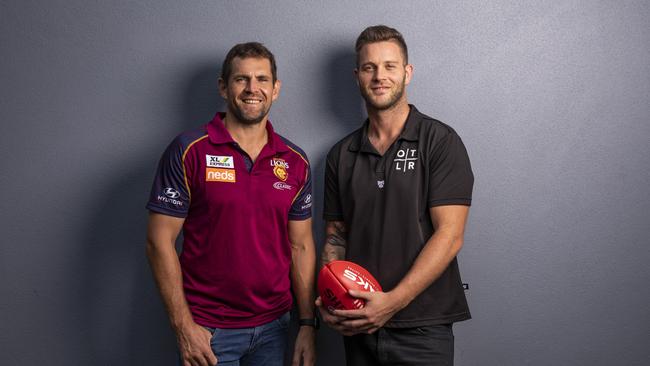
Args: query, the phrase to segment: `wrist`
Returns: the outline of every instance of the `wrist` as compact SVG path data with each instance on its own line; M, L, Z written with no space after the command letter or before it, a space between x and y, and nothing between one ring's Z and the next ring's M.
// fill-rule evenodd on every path
M393 300L395 311L399 311L406 307L412 301L412 297L408 296L408 294L403 291L399 288L395 288L395 289L389 292L388 298Z
M320 321L318 317L314 316L315 317L307 318L303 318L299 319L299 325L301 329L304 328L311 328L315 330L319 329L320 325Z
M172 327L175 332L181 332L185 331L188 327L195 325L195 323L191 315L186 315L172 320Z

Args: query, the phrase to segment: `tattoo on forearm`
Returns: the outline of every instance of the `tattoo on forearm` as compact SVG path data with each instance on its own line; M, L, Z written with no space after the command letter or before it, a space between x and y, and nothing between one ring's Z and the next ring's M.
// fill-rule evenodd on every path
M326 240L326 243L331 245L334 246L343 247L345 248L347 243L345 239L340 236L335 234L331 234L330 236L329 234Z
M326 227L326 233L327 235L321 256L322 263L327 263L333 260L344 259L347 243L347 230L343 222L329 222Z
M347 243L347 231L345 226L343 222L332 222L327 228L327 234L326 243L335 246L346 247Z

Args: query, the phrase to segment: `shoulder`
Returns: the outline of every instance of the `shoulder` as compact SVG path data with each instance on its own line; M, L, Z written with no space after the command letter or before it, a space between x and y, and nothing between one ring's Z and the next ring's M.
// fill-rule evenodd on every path
M420 139L428 143L430 148L434 148L449 141L461 141L460 137L454 129L449 125L437 119L433 118L421 113L420 112L419 125L419 133Z
M424 114L418 112L420 117L419 120L421 132L425 133L427 135L436 135L442 138L448 137L450 135L457 135L456 131L449 125L439 120Z
M179 134L174 138L170 144L169 148L179 151L184 153L185 152L197 143L203 140L207 139L208 135L207 130L205 125L190 130L184 131Z
M328 159L338 160L341 154L350 151L357 151L363 134L363 129L365 124L359 128L353 131L341 139L332 146L327 155Z
M289 154L294 156L305 162L308 166L309 165L309 161L306 153L297 145L288 139L278 134L277 135L281 140L284 144L285 143L289 150Z

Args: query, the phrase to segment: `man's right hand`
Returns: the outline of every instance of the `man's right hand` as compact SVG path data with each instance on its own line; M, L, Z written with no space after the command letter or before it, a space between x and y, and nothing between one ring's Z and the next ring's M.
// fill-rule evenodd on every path
M345 336L351 336L362 332L357 331L344 326L342 323L343 321L347 320L347 318L334 315L329 312L323 305L320 295L316 300L315 304L319 309L322 321L335 330L341 334Z
M193 322L191 322L177 331L177 339L183 362L183 366L213 366L217 364L217 359L212 350L211 345L211 333L205 328Z

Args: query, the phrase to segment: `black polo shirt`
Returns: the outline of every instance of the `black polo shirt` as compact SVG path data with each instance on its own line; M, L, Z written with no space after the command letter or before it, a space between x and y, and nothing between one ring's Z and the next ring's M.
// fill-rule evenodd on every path
M337 143L328 153L325 177L325 198L324 219L330 221L343 221L348 229L346 259L360 264L376 277L385 292L393 289L406 274L434 231L428 208L443 205L470 205L473 183L473 176L467 152L460 138L452 128L441 122L423 115L412 105L402 133L382 157L367 139L368 121L360 128ZM438 279L405 308L399 312L387 323L386 327L411 327L449 323L469 319L470 314L460 276L456 258Z

